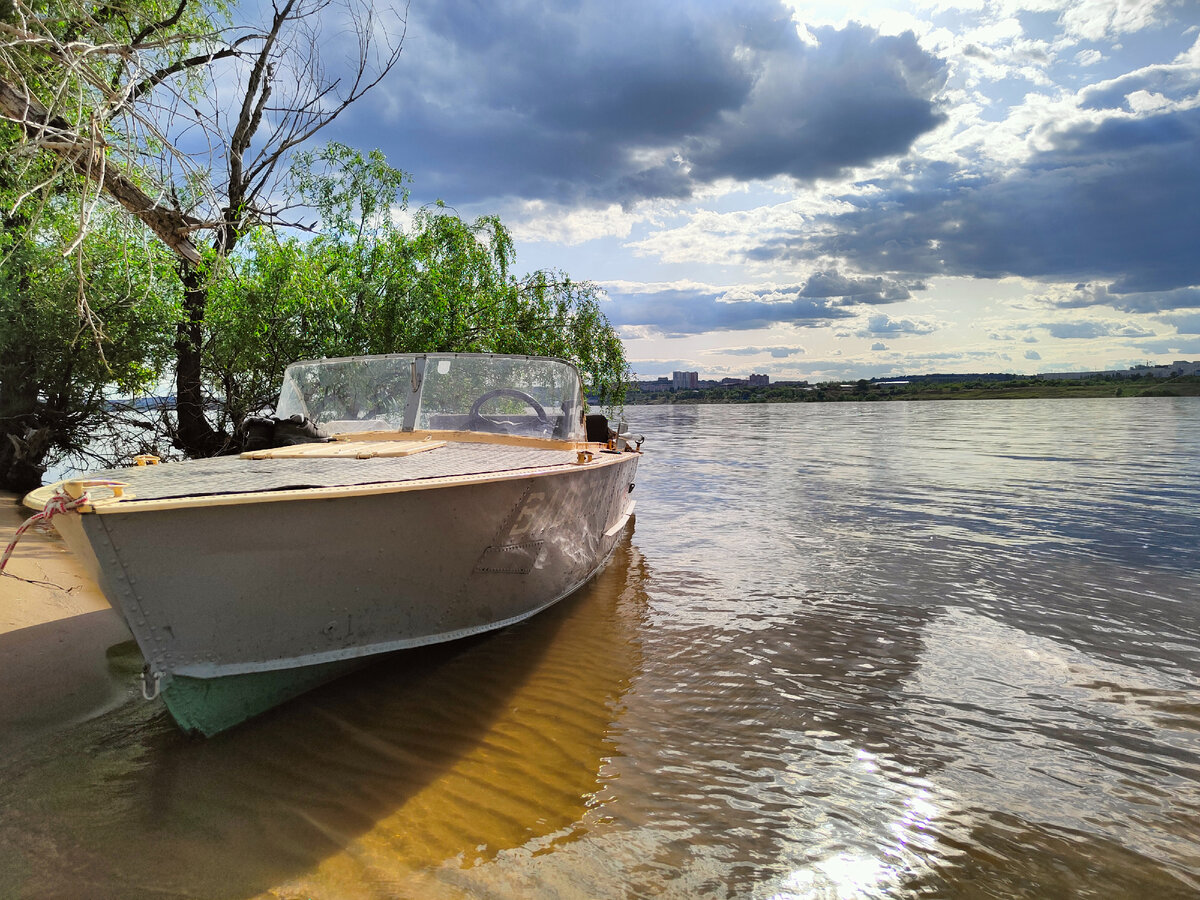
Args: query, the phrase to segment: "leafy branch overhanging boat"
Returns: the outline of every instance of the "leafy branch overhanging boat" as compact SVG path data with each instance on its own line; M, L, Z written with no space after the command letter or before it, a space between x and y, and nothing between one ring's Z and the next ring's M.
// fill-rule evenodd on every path
M611 432L600 417L585 417L580 378L572 364L546 358L471 354L400 354L297 362L286 370L274 423L309 420L321 429L302 443L248 450L233 457L115 469L41 488L24 500L33 509L58 504L53 524L89 569L115 609L124 617L144 656L143 690L149 698L160 695L183 730L212 735L361 664L365 657L473 635L524 620L575 591L605 563L635 506L631 495L641 444Z

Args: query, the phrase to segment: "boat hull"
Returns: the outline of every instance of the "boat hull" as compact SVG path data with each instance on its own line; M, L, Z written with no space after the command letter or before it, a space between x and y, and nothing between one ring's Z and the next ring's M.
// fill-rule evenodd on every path
M148 692L160 693L183 729L213 734L356 666L375 655L473 635L523 620L566 596L587 581L607 559L632 509L631 491L639 454L616 454L597 464L428 485L369 486L350 492L280 492L263 501L153 505L129 503L78 517L104 591L126 620L146 659Z

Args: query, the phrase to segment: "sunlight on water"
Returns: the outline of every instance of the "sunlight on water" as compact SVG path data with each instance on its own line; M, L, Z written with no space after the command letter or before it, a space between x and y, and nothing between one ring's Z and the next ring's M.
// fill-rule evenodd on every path
M909 897L1200 897L1200 401L1165 399L641 408L627 411L649 450L637 476L638 521L604 572L574 597L523 625L475 641L394 657L207 743L182 739L159 708L136 697L137 660L116 647L93 717L0 739L0 896L155 898L749 897L814 900ZM103 658L111 632L95 630L95 651Z

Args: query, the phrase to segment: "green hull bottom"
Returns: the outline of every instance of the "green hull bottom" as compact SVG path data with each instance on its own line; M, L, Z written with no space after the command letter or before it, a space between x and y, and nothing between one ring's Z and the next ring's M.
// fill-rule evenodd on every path
M162 696L173 718L186 733L210 737L368 663L371 659L357 658L297 668L227 676L210 679L174 675L168 686L162 690Z

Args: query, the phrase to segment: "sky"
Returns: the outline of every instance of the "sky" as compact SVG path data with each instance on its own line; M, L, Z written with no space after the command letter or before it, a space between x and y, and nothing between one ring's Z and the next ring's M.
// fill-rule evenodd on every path
M686 369L711 379L765 372L775 380L826 380L940 372L1056 372L1200 359L1200 3L1159 0L1033 0L815 3L762 0L731 2L410 0L403 54L389 77L338 121L336 138L362 148L377 147L412 177L411 208L440 199L465 217L498 213L517 239L518 271L554 267L605 289L604 311L622 336L634 373L647 379Z

